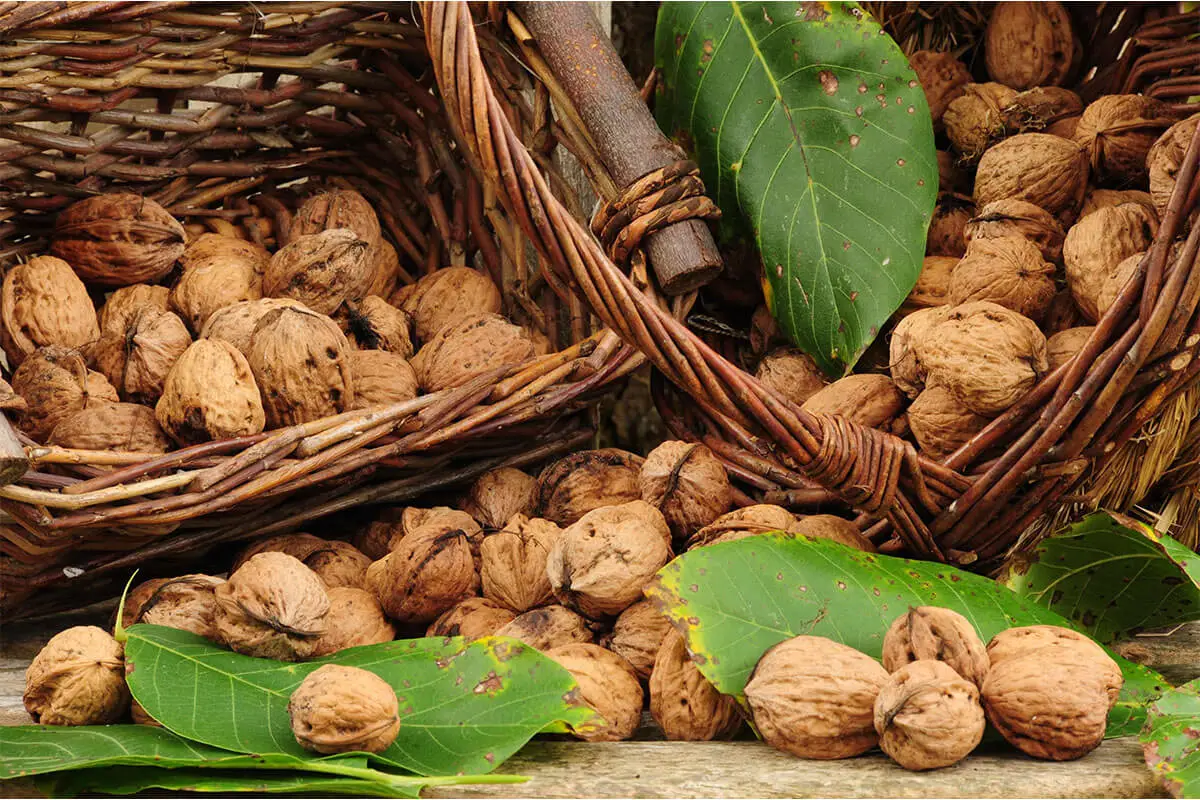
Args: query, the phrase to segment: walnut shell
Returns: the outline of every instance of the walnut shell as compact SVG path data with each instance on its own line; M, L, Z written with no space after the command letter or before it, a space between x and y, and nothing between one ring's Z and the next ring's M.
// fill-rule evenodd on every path
M31 353L40 347L54 345L72 348L79 348L99 338L99 329L96 313L85 287L66 262L50 256L39 256L10 268L5 275L0 293L0 342L10 365L15 368Z
M962 95L966 85L972 82L971 75L965 64L950 53L931 50L920 50L911 54L908 58L910 65L916 73L926 98L935 129L940 129L942 117L950 103Z
M123 645L107 632L95 626L75 626L62 631L52 637L30 663L25 674L24 706L36 724L66 726L111 724L118 721L129 707L130 695L126 684Z
M1200 114L1193 115L1174 124L1158 138L1147 153L1146 166L1149 177L1150 194L1155 209L1160 218L1165 215L1171 196L1175 189L1177 173L1181 166L1187 149L1200 122Z
M1104 648L1089 637L1077 631L1059 626L1042 624L1009 628L995 635L986 647L990 664L992 668L1006 661L1023 657L1043 648L1051 648L1044 655L1063 649L1076 649L1090 656L1104 669L1106 685L1122 681L1119 668L1111 660ZM1111 692L1111 700L1115 702L1118 692Z
M990 665L986 647L969 620L951 609L931 606L914 607L894 620L884 637L882 659L884 669L894 673L906 664L928 660L945 662L949 668L978 687L982 685Z
M1088 320L1094 322L1100 318L1099 295L1103 286L1114 274L1118 265L1126 259L1147 249L1153 241L1158 229L1158 222L1153 213L1137 203L1128 203L1113 207L1103 208L1079 220L1068 232L1064 245L1064 263L1067 282L1080 309Z
M275 552L284 553L297 559L302 562L312 554L326 545L326 540L307 533L291 533L270 537L252 542L242 550L231 566L230 571L235 572L244 564L257 554L265 552Z
M517 617L513 610L484 597L470 597L457 604L438 617L427 629L426 636L435 637L452 637L461 636L470 641L494 634Z
M292 299L321 314L331 315L347 300L361 299L373 275L373 264L368 243L344 227L298 237L274 254L263 276L262 291L265 296Z
M610 634L605 637L603 645L627 660L641 678L646 679L650 678L660 648L667 637L673 630L670 620L656 608L651 600L642 600L630 606L617 617Z
M625 503L641 498L639 475L644 459L631 453L614 448L578 452L554 462L543 469L538 479L538 515L562 526L571 525L593 509Z
M395 630L384 614L374 595L364 589L352 586L335 586L327 590L330 606L325 619L325 629L319 638L312 657L317 658L324 657L348 648L388 642L395 638Z
M920 309L946 305L949 301L948 294L950 277L959 260L958 256L934 256L924 257L920 275L901 307L900 312L906 315Z
M349 357L351 348L336 323L326 316L302 308L282 308L268 312L256 325L246 359L260 389L268 427L277 428L300 424L340 413L355 407L355 392Z
M478 564L479 551L485 536L482 527L466 512L445 506L429 508L408 507L402 511L400 525L389 543L390 547L394 549L403 536L419 528L437 525L446 530L459 530L467 537L472 552Z
M256 300L262 298L262 280L271 256L259 245L232 237L206 233L190 244L179 261L184 271L171 291L170 300L172 308L180 314L193 331L199 332L212 314L222 308L244 300Z
M648 454L639 474L639 483L642 499L660 511L675 537L682 541L729 510L733 503L733 488L722 464L705 445L680 441L667 441L658 446Z
M1074 140L1088 155L1093 173L1100 177L1131 183L1143 181L1147 175L1147 156L1154 143L1174 122L1166 104L1154 98L1133 94L1101 96L1086 107L1075 130Z
M182 225L155 201L140 195L124 193L113 193L90 197L72 204L57 216L51 240L51 253L69 263L80 278L92 284L117 287L140 283L153 283L167 275L184 252L185 233Z
M873 374L849 375L834 382L811 397L802 405L802 409L810 413L832 416L840 416L867 427L891 431L904 409L904 398L902 393L892 379L885 375Z
M1072 134L1064 138L1073 138L1074 127L1083 111L1084 105L1079 95L1070 90L1056 86L1040 86L1019 93L1003 111L1006 127L1012 131L1029 132L1041 131L1062 136L1058 131L1065 130L1069 124Z
M780 347L766 354L759 363L755 375L762 384L774 390L785 398L798 405L803 403L810 397L828 384L826 377L811 356L793 347Z
M874 724L880 739L880 748L905 769L922 770L941 768L957 763L970 754L980 742L985 728L984 712L979 702L979 690L975 684L963 678L946 664L935 660L919 660L904 665L894 672L880 691L874 705Z
M1099 289L1096 296L1096 308L1098 317L1102 318L1115 303L1120 293L1134 277L1146 254L1144 252L1135 254L1121 261L1104 280Z
M537 507L538 483L536 479L520 470L509 467L502 467L485 473L472 484L462 504L462 508L488 530L500 530L515 514L532 515Z
M382 298L388 298L397 290L401 276L401 270L399 256L394 246L385 239L381 239L379 252L376 260L374 277L366 295L373 295Z
M661 513L648 503L639 500L621 505L595 509L565 529L552 548L547 561L547 572L556 597L564 604L593 619L617 615L642 598L643 589L656 572L671 559L670 530Z
M742 718L735 697L721 694L703 675L693 661L682 635L672 629L667 635L658 651L649 681L650 712L668 740L689 741L706 741L729 738L741 728Z
M799 527L799 520L790 512L779 506L767 504L759 504L736 509L723 515L695 533L689 541L689 549L725 541L730 541L761 533L776 531L794 532Z
M385 520L377 520L370 523L352 536L350 540L352 544L374 561L381 560L390 550L390 543L395 537L404 535L399 523Z
M618 741L631 738L640 723L644 694L636 674L631 665L618 655L597 645L588 643L571 643L547 651L547 656L555 660L575 678L583 701L595 710L603 719L593 727L574 731L577 736L586 741Z
M1003 110L1018 96L1016 91L1000 83L971 83L963 87L963 93L949 104L942 118L946 133L954 147L966 161L976 161L996 141L1002 138L1006 133Z
M464 319L486 314L497 315L501 311L502 301L500 291L488 276L481 272L467 267L447 267L426 275L417 282L400 307L412 316L416 336L422 342L429 343L439 331Z
M220 339L232 345L244 355L249 352L254 331L257 325L267 313L276 309L287 308L306 309L302 303L289 299L263 298L258 300L242 301L223 307L211 315L199 334L199 338Z
M323 541L320 546L302 559L306 566L315 572L329 588L344 587L364 588L366 571L372 562L370 558L349 543L337 540Z
M293 733L298 743L307 750L324 754L351 752L383 752L395 741L400 729L399 702L392 687L377 675L361 668L330 664L326 664L308 675L293 692L288 703L288 712Z
M994 6L986 31L984 48L988 74L994 80L1019 90L1048 85L1059 85L1065 82L1075 56L1076 43L1067 9L1060 2L1010 2Z
M992 417L978 414L963 405L949 389L939 385L929 385L921 392L908 408L908 423L922 453L933 460L941 461L954 452L980 432L992 421Z
M161 397L155 407L156 416L162 428L174 440L184 446L212 440L256 434L264 430L265 416L259 390L245 357L229 343L216 339L202 339L193 343L178 359L167 376Z
M119 288L112 292L98 312L98 320L101 333L106 333L112 330L123 331L127 329L129 318L142 308L147 306L162 311L170 311L170 291L168 287L143 284L136 284Z
M412 368L404 358L394 353L381 350L350 350L346 356L354 392L354 400L346 410L363 409L390 405L415 398L418 393L416 377Z
M181 318L173 313L145 305L129 317L125 330L110 329L87 349L89 360L96 369L105 375L125 401L153 405L161 397L166 377L175 363L192 342L191 334Z
M126 597L122 619L122 626L127 627L140 623L159 625L188 631L214 641L220 640L215 628L216 601L214 593L216 587L224 583L224 579L204 574L191 574L170 578L157 579L144 582L133 589Z
M1043 331L1049 336L1072 327L1079 327L1086 322L1069 289L1059 289L1042 323Z
M1134 203L1144 206L1148 211L1155 212L1156 207L1150 192L1138 190L1117 190L1101 188L1091 188L1085 196L1084 203L1079 214L1080 220L1092 213L1106 207L1115 207L1127 203Z
M804 758L829 759L845 758L862 754L876 745L878 738L874 728L874 703L889 674L873 659L849 647L822 637L796 636L772 647L759 660L745 688L745 694L755 726L765 741L771 746Z
M1053 263L1061 263L1065 232L1055 217L1039 207L1025 201L1011 198L988 203L965 225L964 234L968 249L975 242L1016 236L1028 240L1038 247L1044 260Z
M939 192L960 193L969 193L972 187L973 175L959 163L953 154L946 150L937 150L936 155L939 173Z
M407 313L389 304L379 296L368 296L359 301L349 301L343 306L344 316L343 329L351 342L356 348L387 351L406 359L410 358L414 351L410 334L411 321Z
M513 621L495 631L495 635L514 638L542 652L572 643L583 642L592 642L594 637L586 619L562 605L552 604L525 612L515 617Z
M495 534L485 537L480 546L482 591L485 597L519 613L552 602L554 596L546 567L549 554L562 534L562 530L555 524L543 519L530 519L519 513L512 516L505 527Z
M232 650L246 655L288 661L302 660L313 655L325 630L330 603L325 584L315 573L296 558L281 552L261 552L249 559L230 575L228 580L214 588L216 603L215 628L221 640Z
M534 357L533 344L526 329L513 324L496 314L482 314L452 322L439 329L414 356L411 362L422 388L429 393L462 385L478 375L507 366L516 366Z
M966 241L964 237L965 226L974 215L976 209L970 199L959 195L944 193L940 195L927 231L926 255L962 257L966 251Z
M1047 353L1050 371L1053 371L1067 363L1079 352L1083 349L1095 329L1094 326L1081 326L1063 330L1051 335L1047 341Z
M1043 260L1042 253L1037 245L1023 237L1010 236L1001 238L975 240L953 272L949 286L950 302L956 305L973 301L990 301L1039 322L1047 312L1056 292L1053 264Z
M13 373L12 388L26 403L26 409L18 421L18 427L36 441L45 441L57 425L75 413L94 405L119 402L117 392L101 374L87 369L83 356L76 350L58 346L48 346L35 352L22 362Z
M889 369L895 383L909 398L914 398L924 389L927 369L920 356L935 329L950 318L954 311L953 306L939 305L917 310L903 317L893 329L889 346Z
M867 552L875 552L876 548L861 532L852 521L831 514L818 514L800 517L790 532L811 537L830 540L851 548Z
M976 205L981 207L1000 200L1011 199L1024 200L1044 209L1065 224L1074 219L1087 187L1088 164L1086 151L1070 140L1044 133L1025 133L1008 138L987 150L979 161L974 191Z
M368 245L367 258L369 269L358 276L358 282L349 286L348 296L352 298L364 297L376 282L380 273L384 271L384 280L398 268L398 257L389 244L390 256L385 254L379 221L371 203L358 192L340 189L314 195L306 199L293 218L287 232L287 244L305 235L317 234L330 229L348 229ZM380 263L389 257L392 263Z
M463 530L432 522L412 530L395 543L390 553L369 567L366 574L366 588L374 594L389 617L400 622L428 624L461 601L476 594L479 587L479 579L467 534Z
M128 403L100 403L90 405L65 417L57 424L47 440L48 444L72 449L161 454L170 450L170 441L161 428L151 407Z

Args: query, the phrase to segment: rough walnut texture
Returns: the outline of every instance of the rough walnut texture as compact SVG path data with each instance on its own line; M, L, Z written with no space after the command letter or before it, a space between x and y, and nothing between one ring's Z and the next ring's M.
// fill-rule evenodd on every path
M254 331L259 321L271 311L282 308L305 308L302 303L294 300L271 298L263 298L258 300L238 302L220 309L211 315L200 332L199 338L208 338L226 341L244 355L249 352Z
M302 559L306 566L313 570L329 588L347 586L357 588L364 588L365 574L372 560L351 544L337 540L324 541L314 550Z
M1016 91L999 83L966 84L961 96L953 100L946 109L942 119L947 136L963 158L969 161L976 161L992 143L1004 135L1005 129L1003 110L1018 96Z
M741 727L742 717L735 698L718 692L693 662L682 635L672 629L658 651L649 682L651 714L669 740L692 741L706 741L731 737Z
M429 274L420 279L407 295L400 307L412 316L416 337L427 344L440 330L464 319L484 314L499 314L502 307L500 291L486 274L466 267L448 267Z
M949 286L950 303L957 304L980 300L993 302L1039 322L1045 315L1056 292L1053 264L1043 260L1042 253L1036 244L1022 237L1010 236L1002 238L977 240L972 242L965 256L954 269Z
M405 312L391 305L380 297L371 295L359 301L347 301L343 306L339 320L349 340L355 347L366 350L380 350L387 351L405 359L411 358L414 350L410 334L411 320Z
M1148 153L1155 142L1175 121L1162 101L1142 95L1103 95L1086 107L1075 130L1075 142L1087 152L1093 172L1099 177L1126 183L1137 183L1146 180Z
M314 195L305 200L294 216L287 232L288 244L300 237L332 229L349 229L360 239L368 243L367 257L370 268L361 275L358 283L350 287L349 296L361 297L368 293L378 278L379 271L389 267L380 263L386 257L378 218L370 202L356 191L339 189ZM390 258L394 261L396 256L392 249Z
M900 312L906 315L918 310L948 304L949 279L960 258L949 256L926 256L923 260L921 273L901 307Z
M79 348L99 338L99 330L96 313L85 287L66 262L50 256L39 256L9 269L5 275L0 293L0 343L11 367L16 367L31 353L40 347L52 345L73 348Z
M438 617L427 629L426 636L437 637L453 637L460 636L470 640L495 635L497 631L514 620L516 615L512 610L486 598L480 597L471 597L462 601Z
M467 535L461 528L431 523L412 530L395 543L389 554L369 567L366 574L366 588L376 596L389 617L401 623L427 624L461 601L476 594L479 587L479 580Z
M294 557L278 552L265 552L255 555L230 575L229 580L213 589L217 604L215 627L222 641L234 651L253 656L288 661L302 660L313 655L325 630L330 603L325 585L315 573Z
M1028 133L1011 137L988 149L979 161L974 192L976 204L981 207L1006 198L1024 200L1040 207L1053 214L1064 226L1074 220L1087 187L1088 165L1086 152L1072 141L1048 134Z
M792 532L814 538L827 539L848 547L866 552L875 552L876 548L869 540L864 537L856 525L852 521L830 514L807 515L798 519Z
M951 53L928 50L920 50L909 56L909 64L917 74L918 79L925 94L935 128L940 128L943 115L951 102L962 95L965 87L972 80L968 68Z
M1081 219L1102 208L1117 206L1126 203L1135 203L1143 206L1149 211L1155 212L1156 208L1153 199L1149 192L1133 189L1119 190L1103 188L1093 188L1087 194L1080 212L1079 217Z
M561 526L570 525L593 509L620 504L640 499L639 475L644 459L629 452L613 448L578 452L554 462L543 469L538 480L538 514Z
M1065 232L1056 218L1036 205L1023 200L1010 198L992 202L980 208L978 214L967 223L963 233L968 246L977 242L1016 236L1028 240L1039 248L1042 258L1046 261L1054 264L1061 263Z
M360 299L373 277L373 264L368 244L348 229L338 228L297 238L274 254L263 276L262 291L265 296L297 300L312 310L322 314L332 315L346 300Z
M401 514L399 530L393 535L390 545L393 550L403 536L419 528L435 525L445 530L460 530L467 538L472 552L478 566L479 549L484 538L484 531L470 515L463 511L445 506L429 508L407 507Z
M170 449L170 442L158 423L153 408L130 403L97 403L70 414L57 424L47 440L48 444L73 449L160 454Z
M159 625L188 631L214 641L218 641L215 625L216 603L214 592L216 587L226 582L221 578L203 574L190 574L171 578L156 579L139 584L126 597L122 619L122 626L127 627L140 623Z
M399 705L397 696L389 684L375 674L360 668L327 664L310 673L291 695L287 706L293 733L298 743L307 750L323 754L350 752L383 752L394 742L400 730Z
M250 544L241 551L231 567L231 572L235 572L244 564L256 555L265 552L275 552L284 553L303 562L313 553L325 546L327 542L322 538L306 533L290 533L258 540Z
M781 347L769 352L761 359L755 373L759 381L793 403L799 405L827 385L827 380L812 357L795 348L789 347Z
M992 417L978 414L963 405L950 390L942 386L934 385L924 389L910 405L907 412L908 425L923 454L935 460L942 460L960 448L991 422Z
M277 428L300 424L340 413L354 407L355 399L353 377L348 356L351 349L340 329L330 318L312 311L296 308L282 308L268 312L256 325L246 359L260 389L268 428Z
M969 620L951 609L929 606L921 606L910 610L894 620L884 637L882 659L884 667L892 673L909 663L920 660L942 661L964 678L977 686L982 685L990 664L985 646Z
M1149 176L1150 195L1155 209L1160 218L1165 215L1171 196L1175 189L1177 173L1182 164L1187 149L1200 122L1200 114L1195 114L1176 123L1157 140L1148 152L1146 165Z
M387 642L395 639L395 630L385 616L381 607L373 595L364 589L348 586L337 586L327 590L330 606L325 619L325 630L318 639L316 648L312 654L314 658L323 657L347 648Z
M237 238L215 234L204 234L189 245L180 262L184 272L170 292L171 307L180 314L194 332L201 331L206 321L219 309L244 300L256 300L262 297L262 278L271 257L261 246Z
M1072 139L1084 106L1082 99L1073 91L1056 86L1040 86L1019 93L1004 110L1005 126L1013 131L1026 132L1044 132Z
M586 619L562 605L553 604L521 613L514 620L495 631L495 635L514 638L540 651L546 651L572 643L589 643L593 641L594 635Z
M1047 350L1049 367L1052 372L1070 361L1077 353L1081 351L1095 330L1094 326L1079 326L1060 331L1047 338Z
M1069 13L1060 2L1009 2L995 6L986 29L984 49L988 74L994 80L1018 90L1064 83L1072 66L1076 46Z
M962 760L980 743L985 727L984 713L979 701L979 689L973 682L966 680L943 662L934 660L918 660L901 667L891 675L876 699L874 710L874 724L880 740L880 748L900 765L909 770L926 770L949 766Z
M689 541L689 548L703 546L723 541L730 541L762 533L776 531L792 532L798 529L799 522L793 514L780 506L765 504L758 504L733 510L723 515L697 532Z
M106 376L125 401L152 405L161 397L166 377L175 363L193 341L182 319L174 313L146 306L137 310L128 320L124 330L110 329L87 349L89 360L96 369Z
M639 483L642 499L660 511L677 540L684 541L695 532L729 510L733 503L733 489L723 465L705 445L680 441L666 441L648 454L639 474Z
M101 374L88 370L82 355L76 350L58 346L49 346L40 349L24 360L12 375L12 390L25 401L26 409L18 421L18 427L37 441L45 441L58 424L76 412L97 405L117 402L119 398L116 391Z
M927 232L926 253L930 255L962 257L966 250L964 231L966 224L974 216L975 208L970 199L954 194L942 193L939 197Z
M527 331L496 314L480 314L450 323L439 329L414 356L411 362L422 388L429 393L459 386L481 374L520 364L534 357L533 343Z
M569 671L579 685L579 691L583 700L604 718L591 728L575 730L575 734L586 741L618 741L630 738L636 730L640 721L644 697L642 687L632 666L618 655L597 645L586 643L574 643L548 650L547 655Z
M538 486L536 479L520 470L509 467L502 467L485 473L473 483L462 503L462 508L488 530L500 530L515 514L532 515L536 509Z
M185 232L182 225L160 205L147 197L134 194L113 193L90 197L75 203L57 216L51 242L51 253L69 263L81 278L91 284L116 287L140 283L154 283L166 276L184 252Z
M126 329L129 318L142 308L148 306L163 311L170 311L170 288L163 286L155 286L144 284L136 284L119 288L112 292L98 312L98 319L101 333L106 333L112 330L122 331Z
M904 397L896 384L887 375L871 374L857 374L841 378L815 394L802 405L803 411L830 416L840 416L867 427L893 431L898 417L903 413Z
M1063 253L1067 283L1077 304L1089 321L1096 322L1099 318L1098 297L1102 287L1123 260L1144 251L1149 247L1158 231L1158 221L1153 213L1138 203L1127 203L1112 207L1102 208L1081 219L1069 230L1064 244Z
M536 518L530 519L519 513L512 516L506 526L496 533L485 537L480 546L480 567L483 596L519 613L552 602L554 596L546 567L548 557L563 531L551 521Z
M415 398L418 393L416 375L407 361L399 355L381 350L351 350L347 355L352 384L354 388L354 399L348 410L386 406Z
M129 706L130 696L125 680L123 646L107 632L95 626L76 626L56 634L34 658L25 672L26 686L23 697L24 706L36 724L62 726L111 724L119 721Z
M641 679L649 679L659 650L672 628L669 619L657 610L651 600L642 600L629 607L617 618L609 635L605 637L603 645L630 662Z
M155 409L159 424L172 439L184 446L207 441L259 433L264 429L265 416L259 390L245 357L229 343L216 339L202 339L193 343L177 360L165 380L162 394Z

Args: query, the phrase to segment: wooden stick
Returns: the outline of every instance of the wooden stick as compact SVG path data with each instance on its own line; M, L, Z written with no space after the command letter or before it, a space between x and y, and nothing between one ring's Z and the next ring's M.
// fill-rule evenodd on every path
M16 432L5 415L0 414L0 485L9 485L20 479L29 470L30 462Z

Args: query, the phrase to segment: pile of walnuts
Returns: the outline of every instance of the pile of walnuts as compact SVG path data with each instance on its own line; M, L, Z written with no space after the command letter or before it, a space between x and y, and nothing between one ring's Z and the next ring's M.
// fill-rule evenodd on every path
M160 454L169 449L305 423L342 412L395 403L462 384L485 371L523 362L550 349L545 334L503 318L501 291L486 274L466 267L446 267L405 285L395 248L384 238L372 204L355 191L338 189L309 196L284 230L272 234L279 245L273 254L257 244L247 222L184 226L154 200L130 194L103 194L78 201L58 215L47 252L10 267L4 276L0 302L0 342L11 371L11 388L24 403L17 425L37 442L67 448Z

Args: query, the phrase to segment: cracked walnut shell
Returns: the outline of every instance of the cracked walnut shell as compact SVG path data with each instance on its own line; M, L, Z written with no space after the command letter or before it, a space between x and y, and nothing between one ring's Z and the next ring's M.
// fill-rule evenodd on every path
M573 643L552 649L545 654L555 660L575 678L583 700L603 718L593 726L575 730L575 735L586 741L618 741L631 738L640 723L644 694L640 683L631 665L618 655L597 645L586 643Z
M62 726L99 725L115 723L124 715L129 706L130 696L126 683L123 645L106 631L94 626L76 626L62 631L52 637L30 663L25 674L24 706L36 724Z
M639 475L644 458L615 447L574 453L545 467L538 477L538 515L562 526L571 525L592 509L621 504L640 499Z
M0 342L10 365L15 368L30 354L41 347L53 345L77 349L97 339L100 334L95 310L83 284L65 261L49 256L39 256L10 268L4 276L0 298Z
M174 440L183 446L214 440L256 434L264 429L265 417L259 390L245 357L229 343L215 339L201 339L191 344L175 363L164 382L163 392L155 408L156 416L163 430Z
M76 350L58 346L48 346L35 352L23 361L12 374L12 390L25 401L26 407L19 419L17 427L39 442L43 442L61 422L80 410L105 403L116 403L119 399L116 391L101 374L87 369L83 356Z
M217 608L214 618L215 628L221 639L230 649L246 655L288 661L298 661L312 656L318 647L320 637L325 631L329 602L326 586L316 574L296 558L280 552L262 552L249 559L230 575L228 580L214 589Z
M400 730L399 703L394 690L382 678L364 669L327 663L308 675L293 692L288 703L288 712L293 733L298 743L307 750L324 754L351 752L383 753L395 740Z
M979 690L975 683L965 679L943 662L934 660L917 660L902 666L889 677L875 701L874 722L882 750L905 769L922 770L941 768L957 763L970 754L980 742L985 728L984 712L979 702Z
M497 314L479 314L446 324L424 344L411 361L422 389L430 393L460 386L482 374L524 363L534 357L533 343L527 330L511 323Z
M687 741L706 741L729 738L741 727L742 717L735 698L721 693L705 678L693 661L682 635L673 629L668 634L657 653L649 683L650 701L650 712L668 740Z
M329 588L327 592L330 606L325 619L325 629L318 639L312 658L324 657L348 648L388 642L395 638L395 629L385 616L380 604L371 593L361 588L343 585Z
M930 606L915 607L894 620L884 637L882 659L884 667L890 672L895 672L903 666L916 661L931 660L944 662L960 676L978 686L982 685L990 665L985 645L969 621L960 614L950 609Z
M156 282L168 274L185 250L185 232L183 227L166 209L150 198L130 193L112 193L90 197L72 204L57 216L51 240L51 254L66 261L82 279L90 284L115 287Z
M685 540L695 532L729 510L733 503L733 489L724 467L708 448L701 444L679 441L667 441L654 448L647 456L638 476L642 499L661 512L673 534L679 540Z
M563 532L558 526L544 519L530 519L517 512L503 529L484 538L480 546L480 569L483 596L518 613L552 602L554 594L546 569L548 556Z

